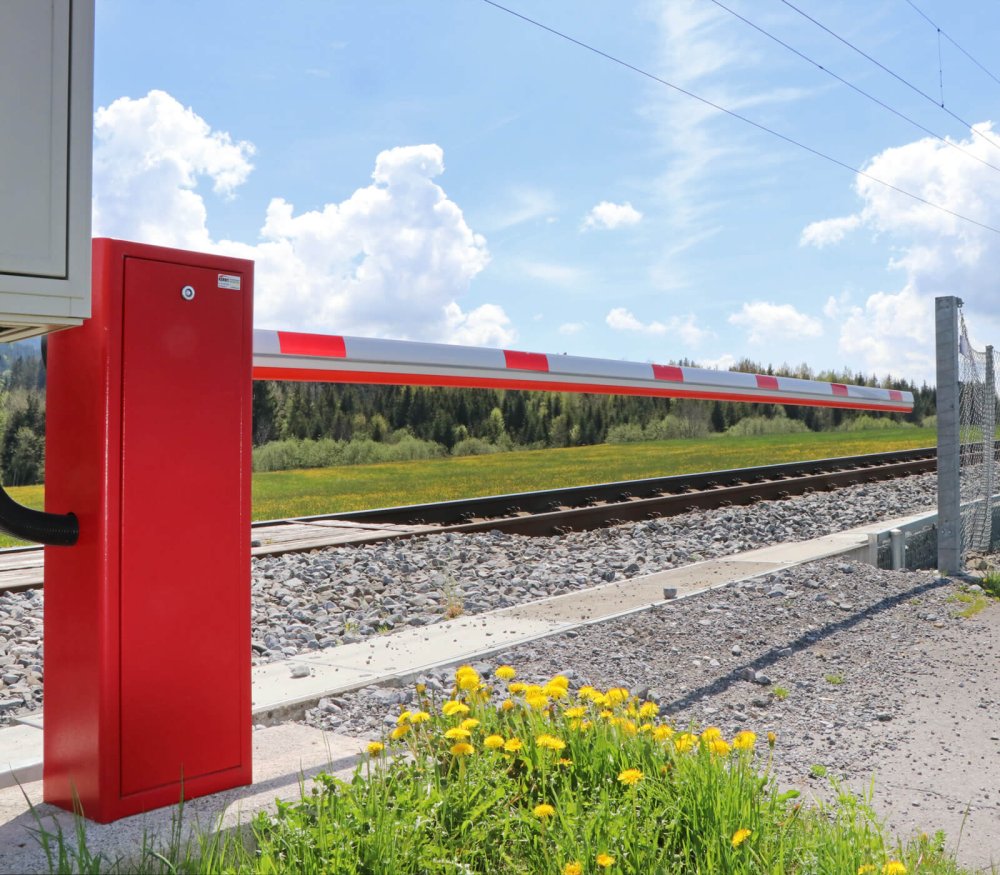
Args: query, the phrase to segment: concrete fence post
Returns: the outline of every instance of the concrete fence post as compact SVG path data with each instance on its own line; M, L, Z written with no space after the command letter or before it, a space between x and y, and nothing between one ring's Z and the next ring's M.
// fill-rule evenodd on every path
M938 544L938 569L943 574L958 574L962 568L960 472L960 434L959 425L960 411L958 310L962 303L956 296L936 297L936 374L938 447L937 452L938 510L937 532Z

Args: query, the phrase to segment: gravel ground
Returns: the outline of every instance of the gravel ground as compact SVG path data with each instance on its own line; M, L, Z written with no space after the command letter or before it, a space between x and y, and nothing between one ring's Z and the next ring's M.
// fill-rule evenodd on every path
M925 475L746 506L694 512L670 518L548 538L534 538L500 533L454 534L256 559L252 563L253 622L252 643L254 664L284 659L404 627L443 621L451 606L473 614L777 543L804 540L862 524L931 508L936 500L935 475ZM43 691L42 591L0 594L0 726L42 707Z
M878 755L865 736L873 725L891 723L922 675L934 670L927 660L912 655L928 638L965 636L974 622L954 617L960 605L951 600L959 586L927 572L893 572L829 559L732 585L509 649L475 666L485 674L502 662L516 666L522 679L543 682L556 673L565 674L575 685L624 686L661 704L661 713L678 727L717 725L729 736L741 729L780 733L782 766L788 778L807 778L816 763L842 776L871 773ZM411 685L368 688L320 703L306 715L310 724L350 735L376 735L393 722L400 705L415 701ZM451 669L420 677L431 689L443 691L450 685Z

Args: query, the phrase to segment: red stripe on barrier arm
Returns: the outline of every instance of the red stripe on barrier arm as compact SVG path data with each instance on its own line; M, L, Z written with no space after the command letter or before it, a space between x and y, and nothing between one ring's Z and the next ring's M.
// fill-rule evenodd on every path
M758 388L774 391L779 391L779 386L778 381L776 377L767 375L755 375L756 382Z
M903 402L903 393L899 390L893 390L889 389L889 397L890 401Z
M542 372L548 373L549 369L548 358L546 354L504 350L505 363L508 369L512 369Z
M833 394L836 396L848 396L848 389L845 384L831 383Z
M336 358L346 358L345 340L342 336L315 334L281 331L277 331L279 346L281 354Z
M905 413L911 411L912 406L902 408L883 402L799 399L794 396L760 394L753 395L722 391L686 390L682 388L613 386L569 381L562 382L550 381L543 382L527 379L439 375L316 369L258 365L253 367L253 379L260 380L453 387L515 389L656 397L690 398L751 403L775 403L787 405L882 411Z
M684 382L684 375L681 367L674 366L653 364L652 366L654 379L675 382Z

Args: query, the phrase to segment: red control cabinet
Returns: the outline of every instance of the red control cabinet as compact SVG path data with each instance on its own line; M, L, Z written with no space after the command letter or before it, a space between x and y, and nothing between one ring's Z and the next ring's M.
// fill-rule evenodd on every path
M102 822L251 782L250 595L250 485L253 262L100 238L93 250L93 317L81 327L54 334L48 340L46 511L77 513L81 536L74 547L45 548L44 796L48 802L71 809L77 799L87 817Z

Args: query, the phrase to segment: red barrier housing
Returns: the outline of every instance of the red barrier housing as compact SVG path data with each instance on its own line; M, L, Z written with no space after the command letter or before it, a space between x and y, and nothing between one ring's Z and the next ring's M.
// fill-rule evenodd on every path
M93 241L93 317L84 326L51 335L48 350L46 469L46 510L78 514L81 538L74 547L45 547L45 672L44 799L69 810L77 799L87 817L102 822L251 782L250 589L250 485L253 262L102 239Z

